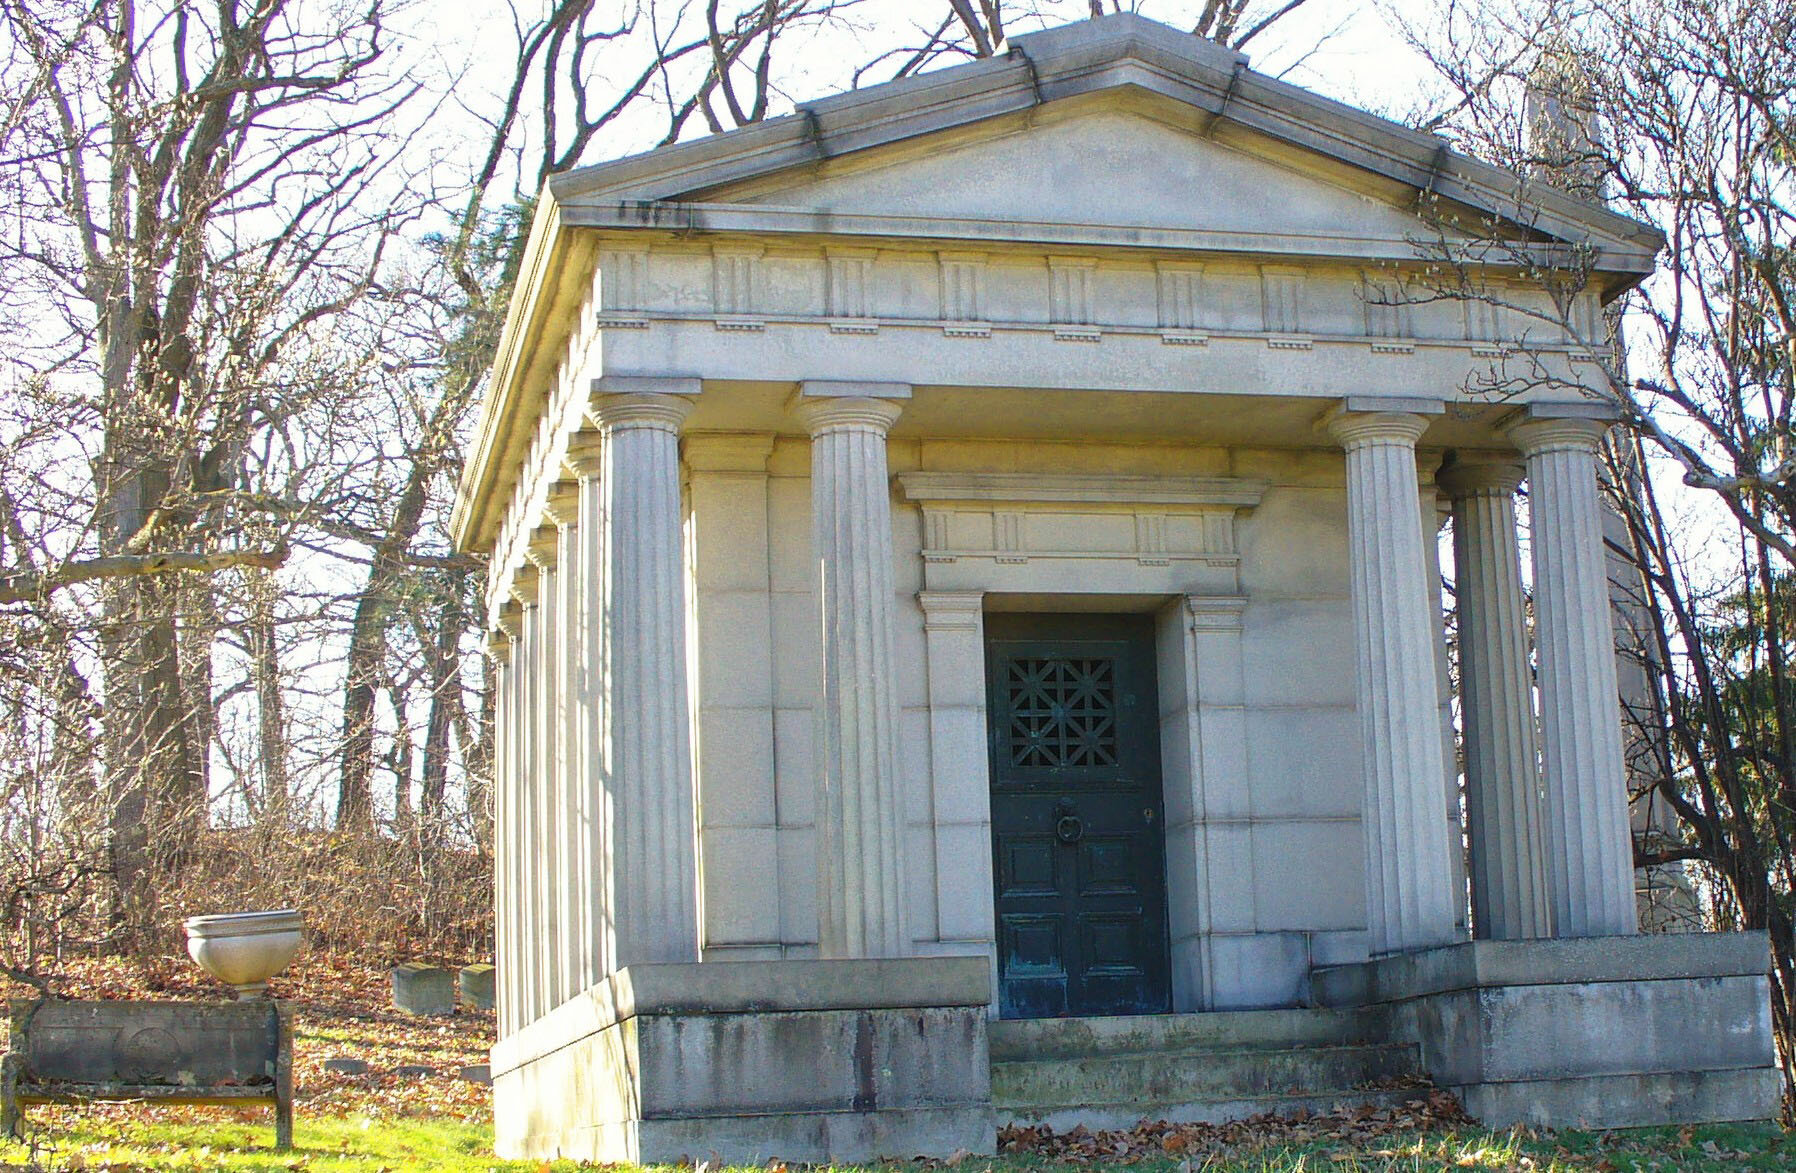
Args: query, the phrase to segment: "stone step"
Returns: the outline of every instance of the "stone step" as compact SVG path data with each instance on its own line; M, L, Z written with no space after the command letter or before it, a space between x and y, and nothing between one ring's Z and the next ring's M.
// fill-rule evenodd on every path
M1205 1012L1201 1013L996 1021L989 1026L992 1061L1073 1058L1207 1048L1238 1050L1383 1042L1388 1036L1388 1016L1381 1007L1345 1009L1291 1009Z
M1182 1123L1219 1123L1268 1114L1283 1116L1316 1115L1359 1107L1394 1107L1428 1095L1427 1087L1375 1088L1333 1092L1226 1098L1185 1099L1160 1102L1127 1101L1066 1106L1043 1106L995 1105L999 1127L1045 1125L1058 1133L1082 1126L1093 1131L1131 1129L1143 1120Z
M992 1093L996 1106L1040 1109L1116 1103L1190 1104L1304 1094L1333 1094L1417 1075L1420 1065L1414 1045L1378 1043L1283 1048L1195 1049L993 1062Z

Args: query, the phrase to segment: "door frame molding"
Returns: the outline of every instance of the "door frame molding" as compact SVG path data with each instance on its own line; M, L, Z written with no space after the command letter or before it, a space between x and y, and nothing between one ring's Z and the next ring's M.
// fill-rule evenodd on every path
M1241 594L1108 594L1106 611L1154 613L1165 843L1166 888L1173 1012L1206 1010L1228 1001L1229 979L1217 971L1230 944L1255 934L1252 892L1242 879L1254 875L1247 765L1242 616L1249 600ZM930 952L988 957L992 979L991 1015L998 1011L995 911L986 699L984 614L1011 599L983 590L923 590L916 597L923 613L929 718L931 793L937 861L955 861L935 869L939 935ZM1092 594L1064 595L1065 611L1094 611ZM1052 612L1057 595L1031 593L1026 610Z

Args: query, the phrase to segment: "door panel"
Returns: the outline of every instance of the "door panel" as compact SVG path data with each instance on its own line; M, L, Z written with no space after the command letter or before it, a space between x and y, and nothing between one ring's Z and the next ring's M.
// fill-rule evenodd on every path
M1163 820L1151 619L1144 616L994 614L986 616L988 707L1001 1014L1007 1018L1164 1012L1170 1006L1165 908Z

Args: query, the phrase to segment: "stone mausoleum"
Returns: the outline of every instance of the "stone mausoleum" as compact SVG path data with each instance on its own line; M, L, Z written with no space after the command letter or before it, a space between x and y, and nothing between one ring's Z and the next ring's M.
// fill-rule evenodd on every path
M1429 1076L1489 1122L1613 1125L1769 1117L1777 1094L1760 936L1638 937L1596 458L1604 408L1575 389L1580 357L1518 267L1530 251L1580 246L1595 268L1572 316L1595 334L1603 303L1649 273L1662 240L1641 224L1453 153L1439 141L1253 72L1241 55L1134 16L1116 15L1015 39L1009 54L809 104L792 117L553 177L542 196L454 521L461 547L486 554L497 695L499 1042L492 1053L499 1145L504 1156L828 1160L992 1150L996 1124L1196 1119L1392 1096L1405 1077ZM1421 260L1454 218L1507 239L1475 274L1488 299L1429 299ZM1452 719L1437 534L1451 516L1463 718ZM1555 380L1501 401L1467 390L1520 344ZM1513 494L1527 485L1534 624L1526 622Z

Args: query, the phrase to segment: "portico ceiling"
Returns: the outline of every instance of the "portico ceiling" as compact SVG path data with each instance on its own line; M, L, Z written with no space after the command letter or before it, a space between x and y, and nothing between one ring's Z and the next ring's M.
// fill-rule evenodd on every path
M1097 388L983 387L916 385L890 435L894 441L940 438L1050 442L1084 442L1311 448L1333 446L1318 429L1318 420L1339 400L1306 396L1153 393ZM788 383L723 382L707 386L685 424L689 432L752 432L805 435L790 409L795 387ZM1433 418L1420 444L1429 448L1507 449L1498 425L1516 410L1511 404L1454 404Z

